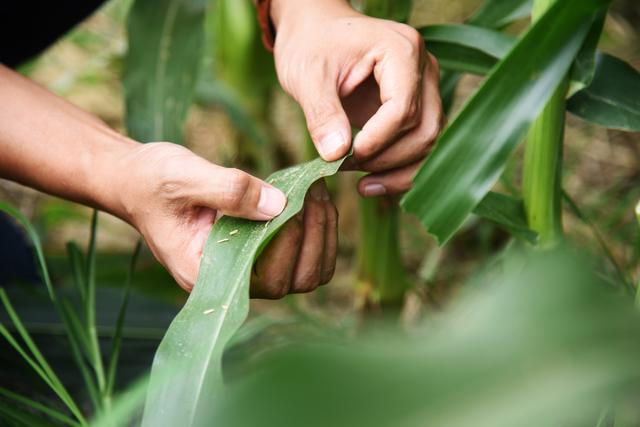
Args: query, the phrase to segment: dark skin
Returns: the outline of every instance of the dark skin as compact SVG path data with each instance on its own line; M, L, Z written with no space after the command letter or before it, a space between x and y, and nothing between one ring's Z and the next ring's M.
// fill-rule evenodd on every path
M338 243L337 223L338 215L336 208L330 199L324 180L320 180L312 185L305 199L303 210L286 223L265 249L255 264L251 280L250 296L257 298L278 299L290 293L299 293L310 292L329 281L334 274Z

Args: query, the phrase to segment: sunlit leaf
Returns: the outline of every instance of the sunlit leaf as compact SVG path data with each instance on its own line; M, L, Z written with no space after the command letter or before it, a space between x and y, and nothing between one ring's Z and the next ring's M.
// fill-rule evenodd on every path
M425 41L428 50L435 55L443 69L461 72L466 72L483 75L488 73L499 60L507 54L512 47L515 39L511 36L493 30L467 25L432 25L418 29Z
M470 24L483 27L494 28L500 28L505 26L516 20L527 17L531 11L533 0L488 0L466 21Z
M464 222L474 208L492 187L504 169L506 161L570 67L589 30L594 14L609 3L605 0L568 0L557 3L539 20L534 24L499 65L444 131L435 148L414 179L414 187L402 200L403 208L417 215L426 228L443 245Z

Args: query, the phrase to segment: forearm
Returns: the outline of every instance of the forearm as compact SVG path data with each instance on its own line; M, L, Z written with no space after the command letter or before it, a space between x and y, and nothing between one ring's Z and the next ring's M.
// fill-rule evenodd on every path
M0 64L0 177L12 180L37 189L44 192L123 216L124 211L120 205L113 178L119 172L118 161L135 147L137 143L120 135L97 118L85 112Z

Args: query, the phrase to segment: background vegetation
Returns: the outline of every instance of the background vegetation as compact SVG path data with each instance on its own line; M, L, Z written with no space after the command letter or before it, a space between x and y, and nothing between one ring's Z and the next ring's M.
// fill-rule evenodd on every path
M292 101L276 86L270 57L261 49L256 25L227 25L231 22L253 22L253 10L248 2L220 1L216 22L208 22L209 37L204 43L206 70L196 89L196 105L189 112L184 143L197 153L217 163L245 168L265 177L273 169L304 161L312 156L301 113ZM640 198L640 148L637 134L597 128L568 115L565 142L564 187L580 210L564 209L565 232L595 258L590 262L604 281L634 283L640 276L640 235L633 208ZM346 338L369 328L368 318L381 316L381 291L367 278L367 256L361 248L379 248L374 236L358 232L367 220L366 207L359 207L355 193L355 175L341 174L331 183L340 213L340 252L338 270L331 284L310 295L288 297L282 302L252 301L251 318L225 360L231 376L241 372L265 350L295 337L325 335L330 331ZM399 243L377 266L392 280L406 281L407 295L401 299L400 321L408 330L436 317L443 307L466 290L465 283L480 281L488 265L510 240L509 235L489 222L471 218L447 246L440 249L415 218L395 210L384 240ZM36 60L24 66L21 71L123 131L125 126L121 77L126 45L124 22L129 2L114 0ZM117 386L122 388L147 369L161 336L186 297L143 247L136 267L120 359ZM89 239L90 211L2 181L2 198L25 211L42 238L54 286L64 295L72 292L74 279L65 250L67 241L76 240L82 247ZM97 286L96 338L108 356L121 302L120 291L126 280L130 257L138 236L117 220L102 213L96 239L95 282ZM19 283L34 278L26 275L10 280L6 290L21 317L72 394L86 395L85 387L68 358L61 325L41 286ZM549 287L543 288L539 305L512 308L488 320L482 317L500 305L477 309L479 330L492 331L511 313L539 315L547 310L560 316L547 318L543 326L551 328L566 321L558 311L573 319L600 310L604 313L623 311L617 304L595 306L600 294L573 290L558 296ZM640 68L640 11L634 1L615 1L605 23L600 47ZM436 23L464 22L479 5L479 1L416 0L408 21L416 27ZM24 362L6 347L0 348L1 386L49 401L55 400L37 378L24 370ZM398 342L398 353L386 356L394 366L413 363L428 375L429 360L455 356L455 343L446 343L440 355L433 339L424 339L432 348L405 348ZM505 193L517 192L522 184L522 155L515 155L498 187ZM610 336L601 331L585 348L571 341L564 350L589 355L601 345L625 346L624 340L608 342ZM452 101L453 115L478 85L481 78L464 75ZM552 336L536 341L551 366L561 362ZM613 351L598 362L620 365L620 383L633 380L634 373ZM402 397L429 392L421 382L409 383ZM351 356L329 359L328 364L352 367ZM525 19L508 26L507 33L518 34L529 22ZM590 371L587 357L570 378L574 379ZM591 328L569 330L569 336L594 333ZM554 283L557 277L535 277L536 284ZM267 374L249 389L252 393L271 378ZM484 333L473 339L500 346ZM482 384L480 368L466 375ZM425 354L425 360L406 360L406 354ZM487 369L500 365L500 360L489 360ZM346 400L354 394L347 388L341 396ZM370 424L381 420L373 409ZM504 425L526 425L515 422L507 417ZM470 425L455 419L449 425ZM311 375L301 363L300 374ZM312 409L301 401L298 408ZM468 393L482 392L470 386ZM540 411L546 405L528 407ZM396 388L397 378L387 385ZM366 403L376 407L375 399Z

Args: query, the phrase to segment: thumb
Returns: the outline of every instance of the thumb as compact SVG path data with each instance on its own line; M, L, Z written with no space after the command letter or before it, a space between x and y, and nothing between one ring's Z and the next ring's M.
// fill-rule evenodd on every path
M207 162L199 170L195 171L194 190L195 201L199 204L216 210L226 215L256 220L268 220L280 214L286 206L287 200L283 192L269 184L238 169L221 167Z
M324 160L329 161L337 160L348 153L351 143L351 134L349 121L338 96L337 89L329 84L320 87L316 86L309 90L303 92L298 101L303 109L309 131L314 144L320 155ZM324 78L317 81L328 80Z

